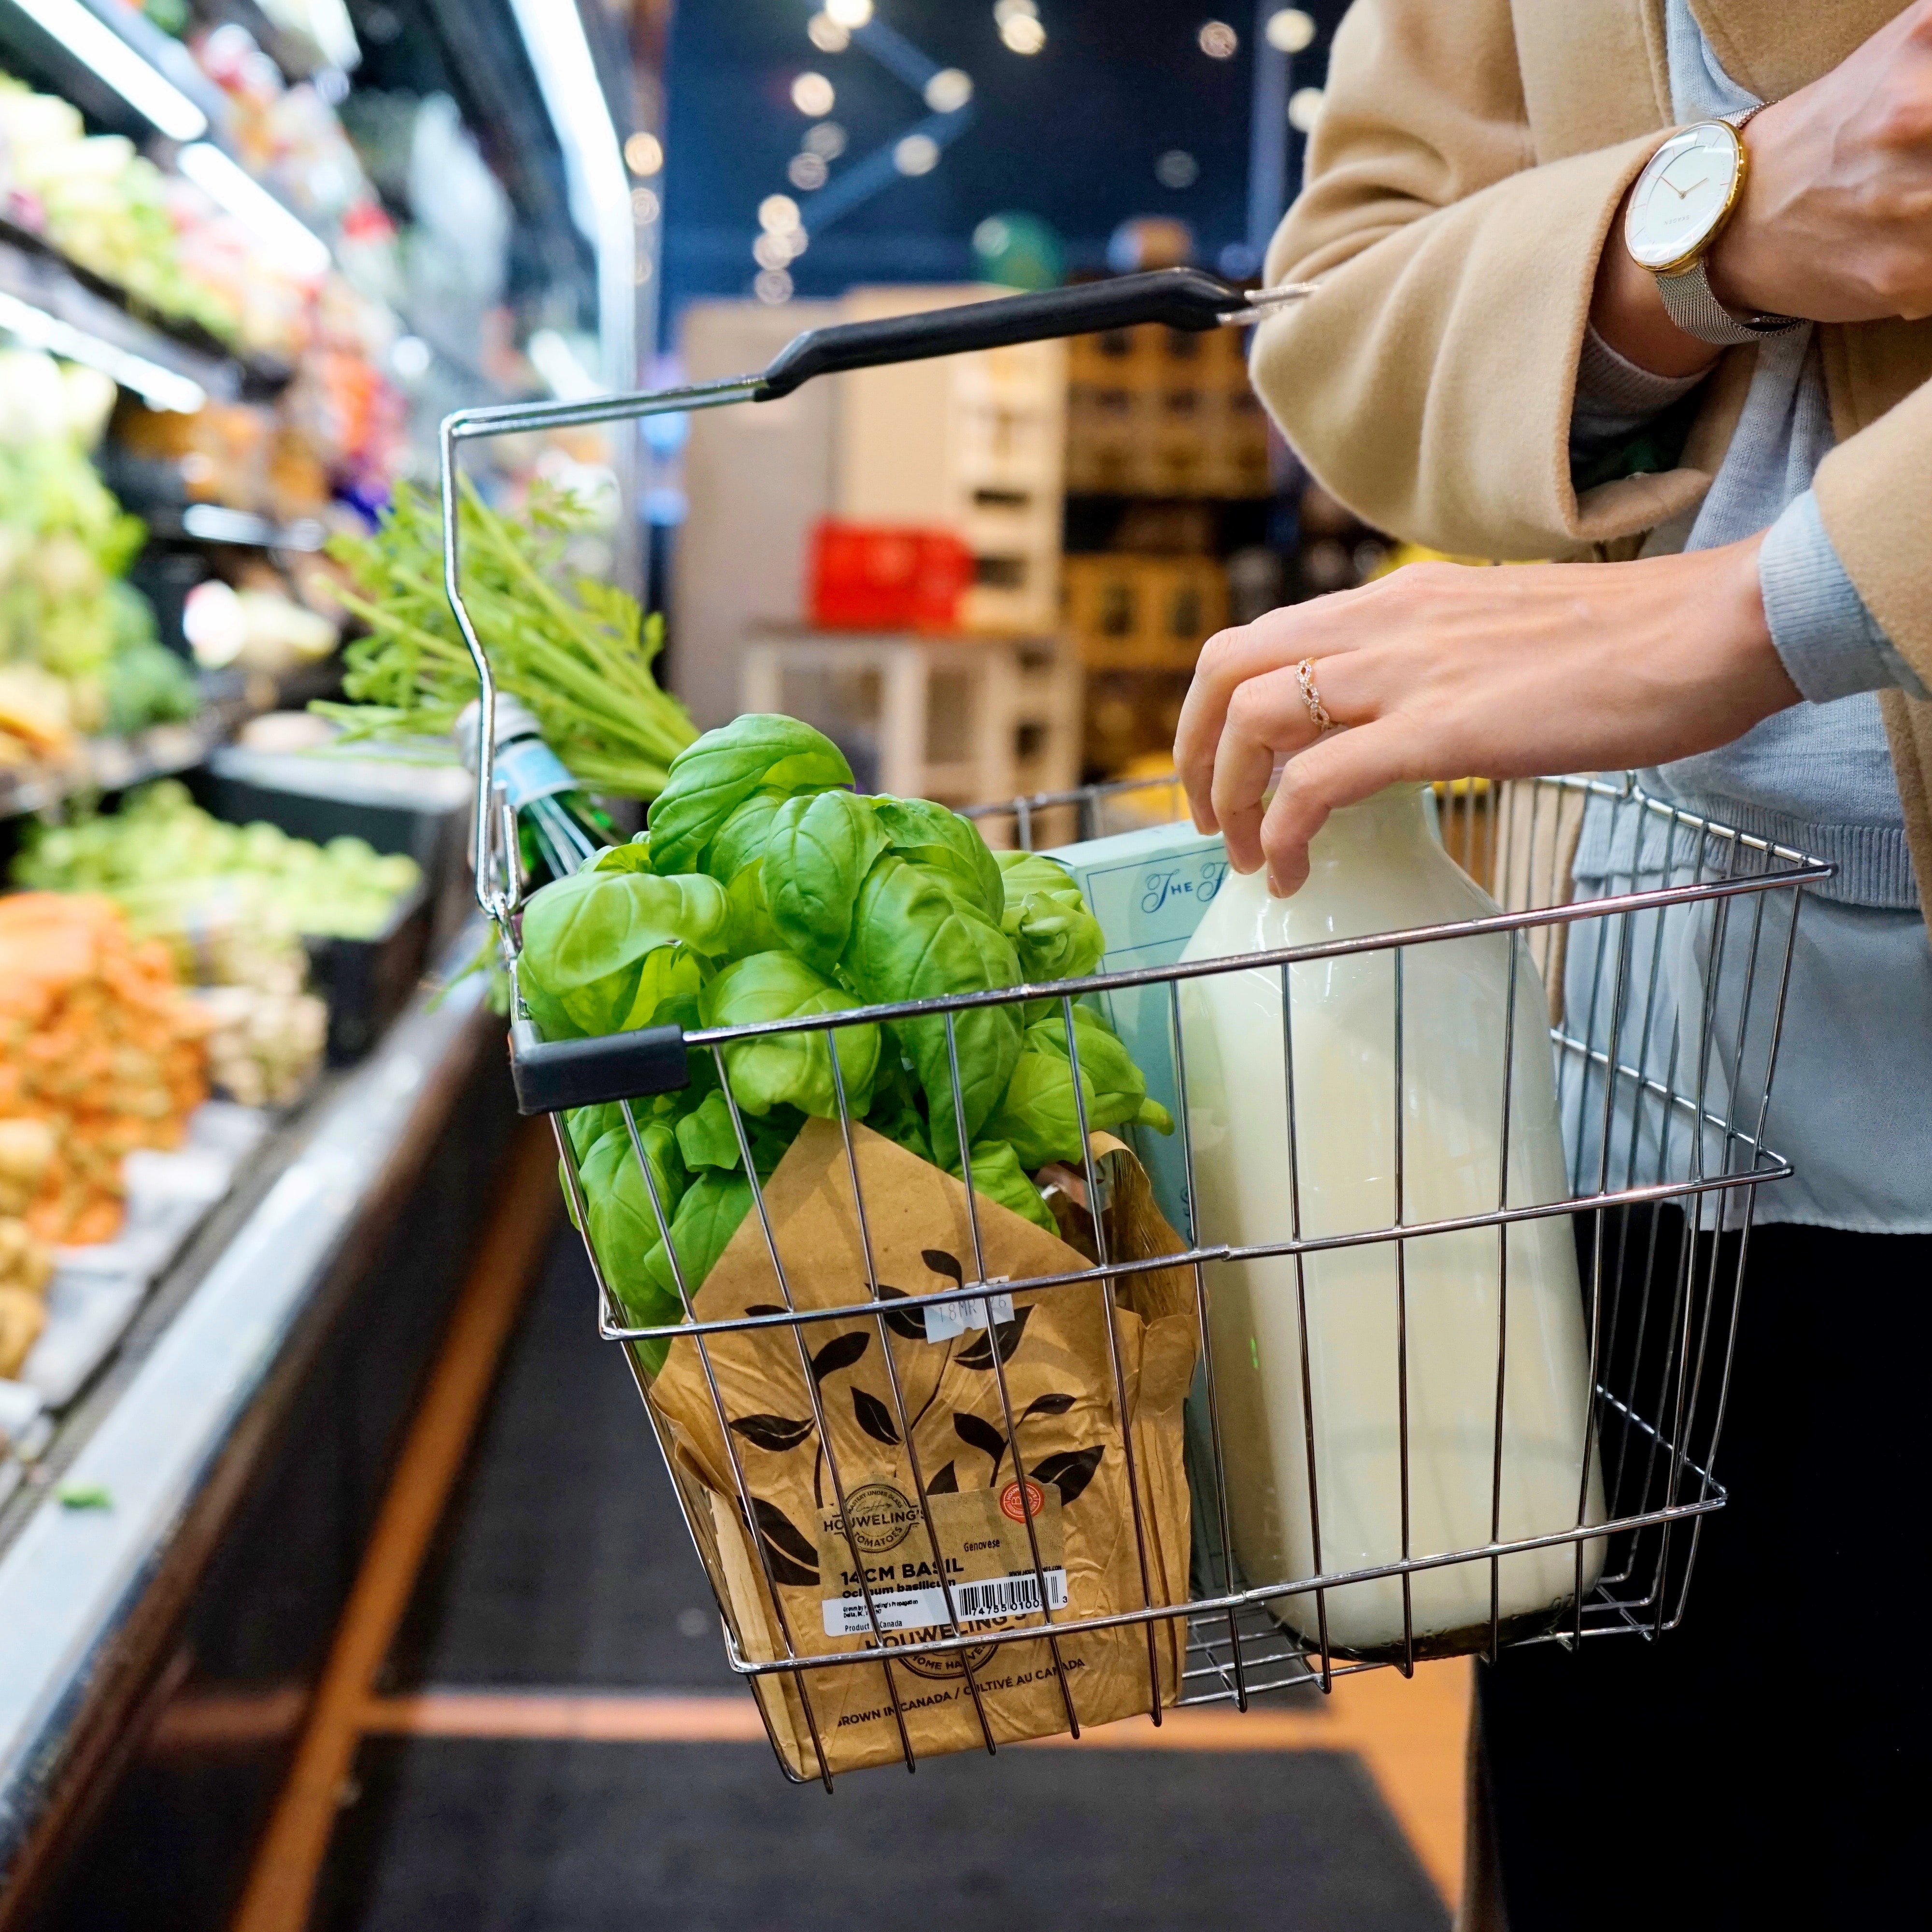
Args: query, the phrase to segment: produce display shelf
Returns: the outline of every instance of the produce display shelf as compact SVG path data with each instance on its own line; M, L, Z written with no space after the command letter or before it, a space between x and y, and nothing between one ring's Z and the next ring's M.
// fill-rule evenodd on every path
M69 798L115 791L197 769L251 718L272 710L302 708L310 698L329 694L337 688L338 664L332 659L274 678L226 672L202 673L203 707L191 721L153 726L129 736L101 736L83 741L78 763L71 767L0 772L0 822L49 809Z
M134 357L194 382L218 402L272 395L286 386L293 370L280 361L238 354L196 324L158 317L142 310L125 290L68 260L44 238L0 218L0 292L122 356Z
M128 1692L128 1652L149 1592L162 1596L196 1561L197 1505L218 1506L227 1454L262 1425L262 1405L286 1401L285 1360L297 1346L308 1315L437 1141L499 1022L484 1007L481 975L444 986L426 984L376 1049L353 1072L331 1078L243 1170L234 1192L158 1286L99 1382L75 1405L0 1515L0 1628L6 1631L7 1668L0 1673L0 1874L12 1868L52 1803L71 1758ZM478 934L470 931L442 958L453 974L474 950Z
M252 512L206 502L142 506L140 509L151 539L204 543L226 547L314 554L322 550L329 536L326 526L317 518L302 518L284 524Z
M214 699L191 722L154 726L130 736L94 738L84 742L77 766L20 776L0 772L0 819L22 816L50 808L68 798L89 793L113 791L196 768L252 714L262 708L240 695Z

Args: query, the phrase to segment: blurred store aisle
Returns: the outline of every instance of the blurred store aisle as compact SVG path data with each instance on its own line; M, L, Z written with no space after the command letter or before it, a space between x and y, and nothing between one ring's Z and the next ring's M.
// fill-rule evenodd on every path
M488 1324L458 1322L425 1413L444 1400L442 1454L463 1384L489 1392L472 1446L368 1696L356 1699L350 1772L313 1835L312 1877L285 1866L237 1923L250 1932L296 1932L310 1884L317 1932L382 1932L431 1925L579 1932L644 1924L705 1932L846 1932L859 1916L916 1912L923 1932L1090 1924L1152 1928L1274 1925L1390 1932L1442 1928L1456 1858L1462 1678L1452 1672L1408 1685L1383 1672L1346 1687L1332 1704L1292 1702L1265 1713L1178 1712L1162 1729L1120 1725L1079 1748L1027 1747L846 1778L832 1798L782 1780L746 1692L726 1666L710 1599L620 1357L594 1336L591 1285L576 1238L563 1228L521 1310L493 1385L477 1347Z

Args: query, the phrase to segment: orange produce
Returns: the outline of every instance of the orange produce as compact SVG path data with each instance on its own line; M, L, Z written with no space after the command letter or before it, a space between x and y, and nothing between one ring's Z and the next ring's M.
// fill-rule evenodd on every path
M55 1150L25 1216L31 1232L46 1242L88 1243L112 1238L122 1220L121 1160L138 1148L169 1149L180 1145L188 1114L206 1098L206 1018L180 988L165 944L131 939L121 908L103 896L24 892L0 899L0 1118L40 1120L52 1130Z

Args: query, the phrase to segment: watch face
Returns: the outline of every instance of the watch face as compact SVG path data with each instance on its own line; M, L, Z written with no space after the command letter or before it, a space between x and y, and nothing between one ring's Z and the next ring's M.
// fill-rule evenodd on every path
M1724 124L1706 123L1676 136L1654 154L1637 181L1626 219L1626 240L1630 254L1640 264L1655 272L1689 262L1708 240L1731 206L1738 185L1742 148L1732 130Z

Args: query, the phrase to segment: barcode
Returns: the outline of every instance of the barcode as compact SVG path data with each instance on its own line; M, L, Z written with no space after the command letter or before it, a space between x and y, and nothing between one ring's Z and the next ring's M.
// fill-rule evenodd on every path
M980 1620L1039 1611L1041 1606L1039 1580L1035 1575L1023 1574L1007 1578L958 1586L955 1593L962 1621ZM1068 1600L1064 1570L1055 1569L1046 1572L1051 1609L1065 1609Z

